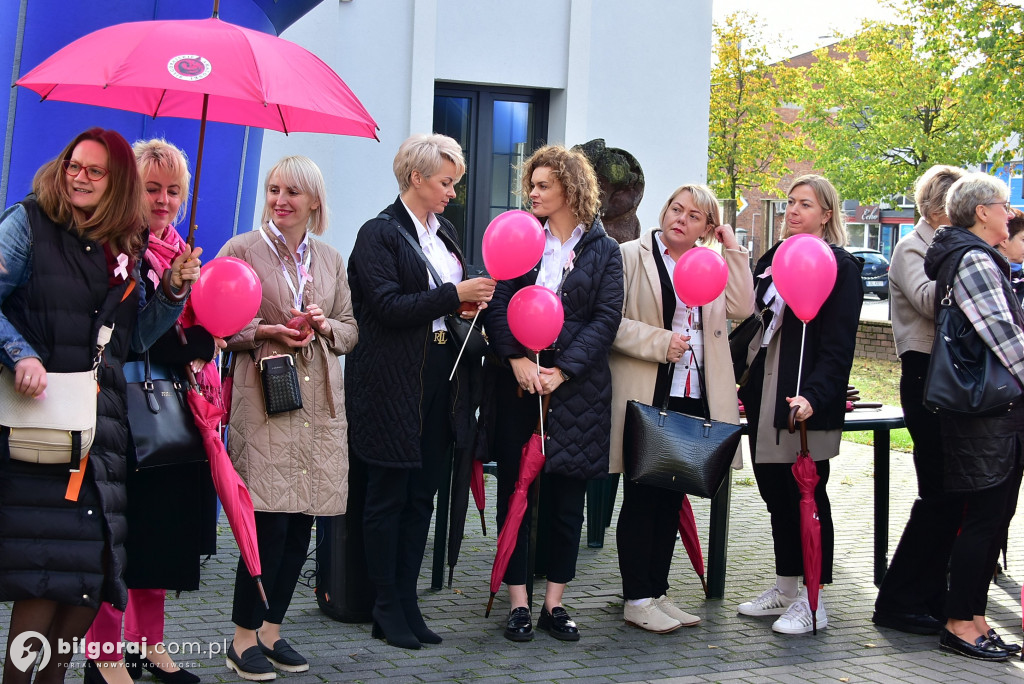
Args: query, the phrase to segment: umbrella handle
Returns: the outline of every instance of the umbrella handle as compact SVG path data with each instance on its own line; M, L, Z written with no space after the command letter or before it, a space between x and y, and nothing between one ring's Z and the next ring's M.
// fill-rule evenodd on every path
M801 453L808 453L807 436L807 430L805 421L797 421L796 417L799 407L795 406L792 407L788 417L788 429L791 434L796 431L796 423L799 423L801 443Z
M171 283L172 277L172 270L168 268L164 270L161 280L161 287L165 296L171 301L176 303L184 300L188 297L191 287L191 282L186 283L180 292L175 291Z

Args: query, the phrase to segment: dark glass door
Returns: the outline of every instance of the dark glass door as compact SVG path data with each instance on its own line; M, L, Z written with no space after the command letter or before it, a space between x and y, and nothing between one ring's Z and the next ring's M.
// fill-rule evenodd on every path
M454 137L462 146L467 164L467 173L456 187L457 198L447 206L445 216L461 231L466 258L471 265L482 266L480 247L483 234L490 220L504 211L522 208L519 170L524 159L546 141L548 96L546 91L515 89L493 89L455 84L438 84L435 90L434 115L434 131Z

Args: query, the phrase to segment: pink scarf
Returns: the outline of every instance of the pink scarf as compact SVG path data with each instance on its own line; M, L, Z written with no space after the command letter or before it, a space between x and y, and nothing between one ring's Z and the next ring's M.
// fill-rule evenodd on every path
M150 232L148 247L143 257L152 269L147 274L155 289L159 288L162 275L176 257L183 253L186 243L174 227L169 225L165 230L163 238L157 238ZM216 363L207 363L200 372L195 375L200 392L212 403L222 407L221 390L221 381ZM188 300L178 322L184 329L196 325L195 314L190 300Z

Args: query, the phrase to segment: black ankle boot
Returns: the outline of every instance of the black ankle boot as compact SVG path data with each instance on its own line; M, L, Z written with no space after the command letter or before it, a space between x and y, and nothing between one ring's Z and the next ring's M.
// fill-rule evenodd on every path
M378 587L376 602L372 610L374 621L373 637L383 638L391 645L408 649L421 649L421 643L411 629L393 586Z
M441 644L443 640L440 636L433 632L426 624L419 608L417 598L408 599L402 598L401 604L408 626L418 641L424 644Z

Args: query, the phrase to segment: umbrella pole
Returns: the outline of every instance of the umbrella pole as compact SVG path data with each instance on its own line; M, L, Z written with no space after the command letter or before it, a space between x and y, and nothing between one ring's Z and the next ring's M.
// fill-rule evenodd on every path
M254 579L257 585L258 591L261 599L266 609L269 610L269 603L262 583L261 576L256 576L252 579Z
M467 335L463 342L454 364L448 380L451 381L456 371L459 362L471 335ZM472 320L471 325L471 329L474 327L480 312L480 309L478 309Z
M195 219L197 206L203 154L208 109L209 95L204 93L196 162L195 167L189 221L189 230L186 241L190 248L194 248L194 235L196 228Z

